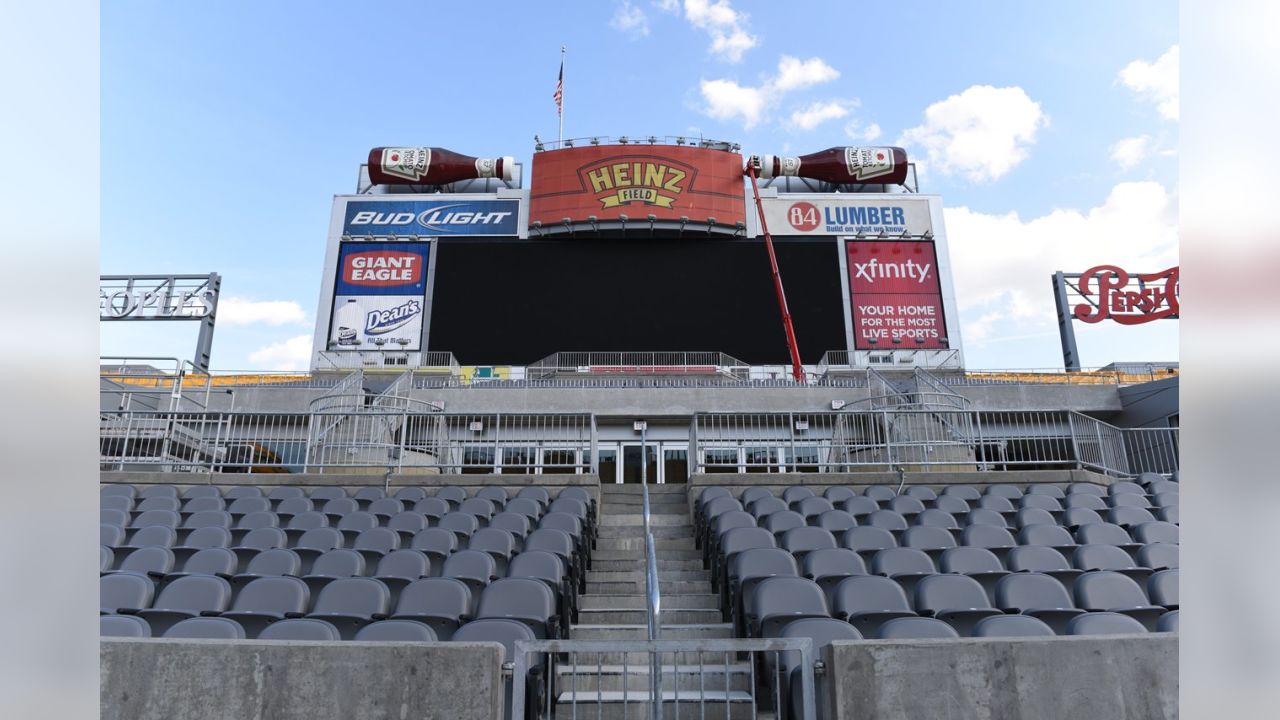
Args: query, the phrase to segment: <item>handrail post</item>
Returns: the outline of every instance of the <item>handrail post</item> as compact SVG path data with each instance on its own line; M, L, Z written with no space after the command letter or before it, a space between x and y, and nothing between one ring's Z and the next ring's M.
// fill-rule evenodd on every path
M660 604L659 585L656 562L656 548L651 529L651 512L647 473L648 469L647 454L647 421L639 421L641 436L640 454L641 458L642 516L645 539L646 567L647 627L648 641L660 639ZM660 654L655 653L650 655L651 700L650 705L652 720L662 720L662 683Z

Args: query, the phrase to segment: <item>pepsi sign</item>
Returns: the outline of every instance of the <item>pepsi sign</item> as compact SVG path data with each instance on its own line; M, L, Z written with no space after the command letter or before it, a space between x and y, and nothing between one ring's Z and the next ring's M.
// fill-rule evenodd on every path
M349 236L372 237L421 236L451 236L455 235L486 236L518 235L519 200L487 200L348 201L345 211L343 234Z

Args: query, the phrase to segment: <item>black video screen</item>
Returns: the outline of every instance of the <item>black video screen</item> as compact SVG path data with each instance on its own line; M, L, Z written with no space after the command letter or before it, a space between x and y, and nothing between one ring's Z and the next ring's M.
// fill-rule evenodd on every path
M429 348L452 352L463 365L527 365L557 351L720 351L751 364L789 364L789 357L765 244L760 240L664 240L658 239L532 240L468 238L439 240L437 247L434 292L431 305ZM816 363L826 351L846 348L837 244L833 238L775 238L774 244L803 363Z

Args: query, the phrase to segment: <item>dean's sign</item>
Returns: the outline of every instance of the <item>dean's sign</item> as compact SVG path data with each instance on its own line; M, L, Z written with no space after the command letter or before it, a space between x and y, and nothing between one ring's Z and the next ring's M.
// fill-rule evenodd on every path
M812 199L798 200L783 198L762 200L770 232L777 235L813 235L876 236L882 233L891 236L900 236L904 233L919 237L932 230L928 201L924 199L890 198L879 195L872 199Z
M734 228L745 221L745 197L740 154L703 147L640 144L564 147L533 154L529 222L542 233L566 231L565 219L571 224L622 221L644 223L650 219Z
M393 201L351 200L346 204L342 235L353 237L395 237L418 236L428 237L462 235L517 235L520 201L499 199L495 200L433 200Z

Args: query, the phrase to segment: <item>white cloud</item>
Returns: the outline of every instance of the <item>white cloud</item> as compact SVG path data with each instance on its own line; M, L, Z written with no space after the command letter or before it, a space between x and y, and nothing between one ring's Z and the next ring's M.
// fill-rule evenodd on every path
M1130 169L1142 162L1153 151L1153 138L1149 135L1144 134L1139 136L1122 139L1111 145L1109 149L1111 159L1123 169Z
M872 123L863 128L858 120L853 120L845 125L844 130L847 137L856 142L873 142L879 138L882 134L882 130L878 124Z
M643 37L649 35L649 27L648 18L644 11L633 5L628 0L624 0L617 8L609 24L609 26L634 38Z
M711 117L722 120L742 119L744 129L749 129L764 119L768 111L775 106L788 92L833 80L840 74L820 58L815 57L804 60L785 55L780 57L775 74L767 77L757 86L744 85L730 79L703 80L700 84L701 95L705 103L702 112Z
M1155 104L1160 115L1167 119L1177 121L1179 117L1179 79L1180 65L1178 45L1174 45L1154 62L1135 60L1120 71L1118 81L1145 99Z
M217 311L217 320L219 324L230 325L239 325L262 324L272 326L299 324L304 325L308 323L305 311L296 301L256 301L235 297L220 298Z
M829 101L827 102L815 102L804 108L795 111L791 114L789 124L802 130L811 130L828 121L841 118L849 114L848 103L837 101Z
M947 174L959 173L974 182L989 182L1000 178L1026 159L1030 145L1034 144L1037 132L1048 124L1048 117L1021 87L998 88L981 85L970 87L961 93L930 105L925 111L925 124L906 130L898 142L904 144L914 144L924 149L930 167Z
M249 355L250 361L269 370L293 370L304 369L310 366L312 346L312 335L300 335L280 342L264 346L256 350Z
M746 51L758 45L758 38L750 33L747 28L747 15L734 9L728 0L718 0L714 3L709 0L684 0L683 7L685 19L693 26L706 32L711 39L710 52L731 63L738 63ZM677 3L673 0L661 0L657 5L664 10L671 11L676 9Z
M1153 181L1116 184L1103 204L1090 210L1060 209L1025 221L1014 212L1001 215L976 212L966 207L948 208L944 212L964 341L976 345L1018 337L1056 334L1056 317L1049 280L1054 271L1078 272L1100 264L1113 264L1139 271L1159 271L1177 263L1178 247L1177 196Z

